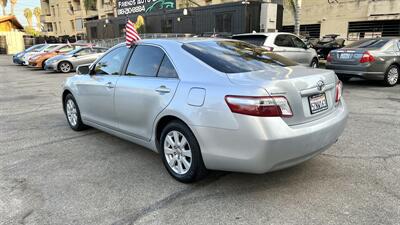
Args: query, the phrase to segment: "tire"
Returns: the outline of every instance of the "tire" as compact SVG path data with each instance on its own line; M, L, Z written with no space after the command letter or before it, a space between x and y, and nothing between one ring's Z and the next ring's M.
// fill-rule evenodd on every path
M317 59L315 58L314 58L311 63L310 66L312 68L318 68L319 67L319 63Z
M45 67L45 62L48 60L44 60L42 63L42 68L44 71Z
M80 112L80 111L75 99L72 94L67 94L64 100L64 104L63 104L66 117L68 123L73 130L77 131L81 131L87 128L85 124L84 125L81 119Z
M348 82L351 78L351 76L339 75L337 75L340 81L341 80L343 82Z
M62 72L63 73L67 73L71 72L72 68L72 64L68 62L64 61L62 62L60 62L58 66L58 70Z
M387 70L384 77L384 84L389 87L395 86L397 83L399 79L400 69L399 67L395 65L391 65Z
M199 145L194 135L189 128L183 123L179 121L173 121L166 125L161 134L159 145L159 151L164 165L171 176L180 182L189 183L200 180L207 174L207 170L204 165ZM175 138L177 137L179 143L184 144L178 147ZM184 137L186 141L186 144L182 143Z

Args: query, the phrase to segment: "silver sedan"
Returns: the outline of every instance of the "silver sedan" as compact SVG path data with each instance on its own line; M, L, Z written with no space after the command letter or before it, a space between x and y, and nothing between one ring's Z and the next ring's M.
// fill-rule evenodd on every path
M293 166L314 157L336 142L344 129L348 113L342 94L342 86L333 71L314 69L299 66L287 59L250 44L235 40L213 39L193 39L159 40L141 40L134 46L128 49L124 44L115 46L90 66L82 66L78 68L78 74L65 80L62 100L67 120L72 129L79 131L91 126L148 148L159 153L168 172L176 179L182 182L192 182L204 177L208 170L219 170L255 173L263 173Z
M96 47L83 47L72 51L65 54L58 55L47 60L46 61L44 67L45 70L50 70L58 72L68 73L73 71L80 65L89 64L95 61L99 57L103 55L107 50L106 48Z

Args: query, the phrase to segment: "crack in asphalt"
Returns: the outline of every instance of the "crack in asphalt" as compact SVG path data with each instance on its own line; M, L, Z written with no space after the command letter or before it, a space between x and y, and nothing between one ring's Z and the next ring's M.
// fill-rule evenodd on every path
M396 157L400 157L400 153L396 154L390 154L383 156L340 156L331 154L323 153L320 155L323 156L334 158L352 159L368 160L375 159L381 159L385 161L386 161L386 159L394 158Z
M141 209L137 212L127 216L124 218L119 220L112 223L112 225L132 225L141 218L151 213L167 207L173 203L180 198L197 190L208 186L214 183L225 176L229 174L228 172L222 172L215 176L211 177L211 176L204 180L190 186L182 190L175 192L164 198L153 203L148 206Z
M21 148L11 152L3 153L0 154L0 157L3 156L12 154L17 153L28 150L34 148L40 147L48 145L74 139L79 138L96 134L101 133L100 131L95 131L85 134L73 136L71 137L63 138L42 143L35 145L33 145Z

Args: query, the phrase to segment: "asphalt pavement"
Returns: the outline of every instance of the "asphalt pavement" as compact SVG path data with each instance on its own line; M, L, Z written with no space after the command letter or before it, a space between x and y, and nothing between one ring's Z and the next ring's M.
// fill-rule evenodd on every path
M324 153L300 165L281 171L259 175L224 172L213 172L204 180L195 184L181 184L168 175L158 155L139 146L94 129L78 132L70 130L63 113L60 95L62 81L70 75L48 72L12 65L10 56L0 56L0 224L75 225L174 224L349 224L400 224L400 84L391 88L384 87L378 82L355 80L344 85L344 96L350 111L347 127L340 140Z

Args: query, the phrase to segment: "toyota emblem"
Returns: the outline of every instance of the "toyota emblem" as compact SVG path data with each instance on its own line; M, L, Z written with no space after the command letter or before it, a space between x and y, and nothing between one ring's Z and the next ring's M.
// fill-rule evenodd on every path
M317 82L317 87L319 91L323 91L321 90L323 89L325 85L324 81L320 80Z

